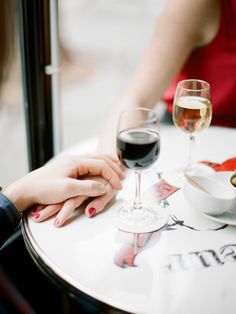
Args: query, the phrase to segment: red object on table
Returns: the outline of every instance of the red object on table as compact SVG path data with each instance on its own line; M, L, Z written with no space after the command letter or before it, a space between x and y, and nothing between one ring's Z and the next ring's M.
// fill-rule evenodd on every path
M202 161L201 163L211 167L212 168L217 172L224 171L232 171L236 170L236 157L228 159L227 160L220 164L221 163L216 163L208 161Z

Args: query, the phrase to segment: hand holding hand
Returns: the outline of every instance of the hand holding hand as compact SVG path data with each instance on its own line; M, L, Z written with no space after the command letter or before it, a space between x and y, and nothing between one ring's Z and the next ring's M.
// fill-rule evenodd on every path
M69 156L61 155L44 166L30 173L6 188L3 192L15 205L20 212L37 204L45 205L52 204L50 205L57 204L57 206L67 200L72 202L73 198L82 196L87 198L105 194L107 190L105 185L93 180L82 180L84 176L88 175L101 176L113 189L117 190L121 189L121 180L125 176L119 167L118 160L114 157L105 155Z
M106 184L106 191L103 195L92 197L82 195L75 197L69 199L62 203L49 205L47 206L39 205L33 208L32 212L31 212L33 216L35 221L41 222L47 219L57 213L58 213L54 221L54 226L59 227L63 225L75 209L77 209L82 203L90 198L91 200L87 205L85 209L85 213L87 217L92 217L102 211L106 206L114 197L116 193L115 189L101 177L92 177L88 179L98 182L96 183Z

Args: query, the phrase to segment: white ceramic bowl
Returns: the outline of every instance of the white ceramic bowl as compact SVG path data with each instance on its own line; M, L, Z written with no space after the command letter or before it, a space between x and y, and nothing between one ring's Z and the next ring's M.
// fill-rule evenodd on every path
M182 189L185 198L192 207L196 210L202 213L213 215L218 215L229 210L231 207L235 199L235 191L230 187L224 183L218 180L209 177L203 176L192 176L191 178L197 183L209 192L209 194L201 190L188 181L186 181Z

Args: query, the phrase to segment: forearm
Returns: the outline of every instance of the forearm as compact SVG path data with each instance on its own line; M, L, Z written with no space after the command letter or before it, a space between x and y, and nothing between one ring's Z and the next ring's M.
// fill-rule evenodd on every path
M194 49L207 45L214 37L218 29L220 9L220 0L187 0L168 0L160 16L157 21L154 32L146 51L121 101L125 107L129 107L131 103L142 107L153 108L162 98L165 92L180 71Z

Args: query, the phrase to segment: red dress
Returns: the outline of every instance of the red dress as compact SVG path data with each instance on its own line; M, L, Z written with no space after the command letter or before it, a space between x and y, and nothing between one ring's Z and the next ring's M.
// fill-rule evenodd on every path
M210 83L212 91L213 113L212 124L231 127L236 127L236 0L223 0L222 2L220 26L217 34L213 40L209 45L197 49L193 51L180 73L164 95L164 100L167 104L168 112L171 113L176 86L179 81L185 79L199 79L204 80Z

